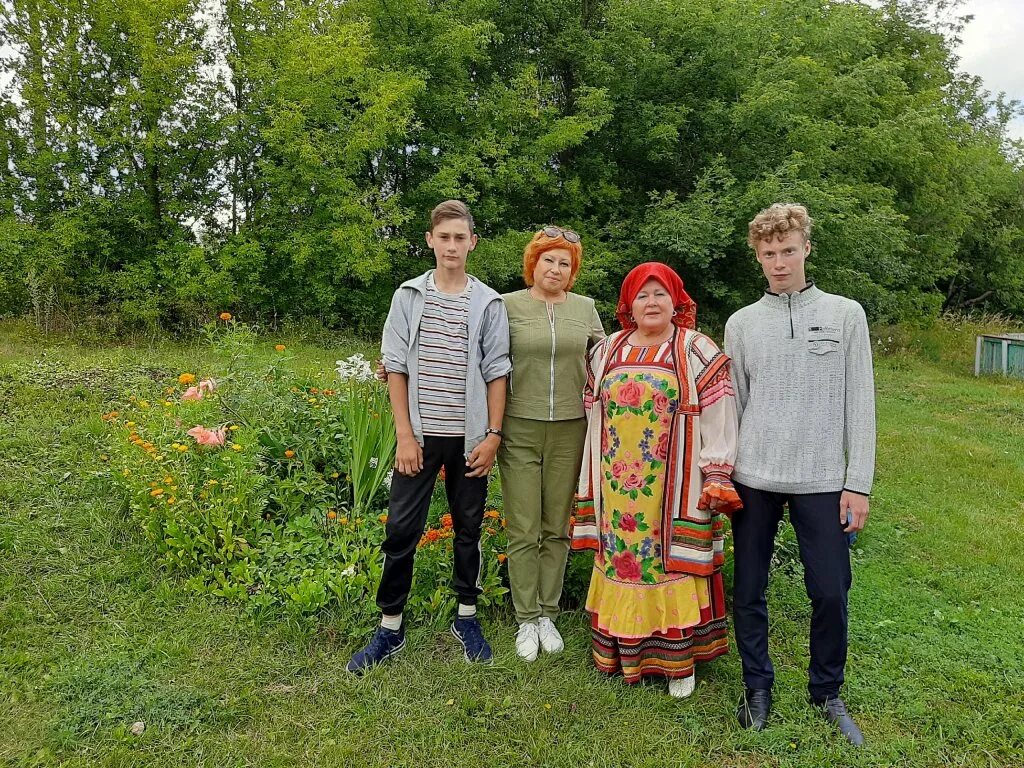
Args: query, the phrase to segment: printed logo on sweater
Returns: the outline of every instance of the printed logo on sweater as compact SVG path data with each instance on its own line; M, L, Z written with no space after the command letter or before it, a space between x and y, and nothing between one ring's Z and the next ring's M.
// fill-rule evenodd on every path
M839 349L841 341L841 329L835 326L829 325L816 325L808 327L808 350L812 353L818 355L826 355Z

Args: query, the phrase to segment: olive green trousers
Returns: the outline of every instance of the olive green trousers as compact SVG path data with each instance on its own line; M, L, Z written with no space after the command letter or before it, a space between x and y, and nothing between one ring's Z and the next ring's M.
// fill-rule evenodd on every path
M509 578L513 603L519 623L535 622L542 616L554 619L557 615L569 547L569 516L578 480L586 430L586 418L550 422L506 416L503 423L504 438L498 456L507 529Z

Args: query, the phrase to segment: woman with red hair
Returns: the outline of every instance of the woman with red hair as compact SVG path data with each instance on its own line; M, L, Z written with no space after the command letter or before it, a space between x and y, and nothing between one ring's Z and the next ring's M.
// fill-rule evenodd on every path
M509 320L513 368L507 393L502 442L498 456L507 526L509 580L517 620L516 653L526 661L534 661L541 649L552 654L561 651L564 643L555 625L569 546L569 516L581 460L586 424L582 394L586 380L586 357L589 349L605 335L592 299L570 292L582 260L583 247L578 233L553 226L538 231L524 250L523 273L527 288L503 296Z
M591 616L594 660L597 668L610 674L621 671L627 684L648 676L668 678L670 695L683 698L693 692L695 662L711 660L729 650L721 569L723 558L722 516L742 506L731 480L737 440L737 415L728 359L709 338L695 330L696 308L677 273L664 264L649 262L632 269L623 282L616 314L623 329L596 346L589 357L585 400L589 416L572 543L574 549L595 549L595 561L586 607Z

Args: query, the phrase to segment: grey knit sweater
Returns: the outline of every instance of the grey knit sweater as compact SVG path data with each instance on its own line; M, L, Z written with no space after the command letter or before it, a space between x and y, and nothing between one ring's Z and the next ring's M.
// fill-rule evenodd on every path
M738 311L726 323L725 353L732 358L732 374L740 420L738 453L733 476L739 483L762 490L784 493L821 493L845 489L864 494L870 493L874 470L875 438L875 411L871 346L863 307L853 300L823 292L812 284L802 291L788 295L765 294L759 301Z

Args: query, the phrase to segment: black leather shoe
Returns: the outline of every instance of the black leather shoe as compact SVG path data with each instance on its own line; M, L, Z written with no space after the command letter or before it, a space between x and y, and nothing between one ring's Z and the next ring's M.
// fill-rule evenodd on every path
M741 727L760 731L766 727L768 717L771 710L772 698L770 689L754 689L746 688L740 700L736 715Z
M845 704L841 698L835 696L817 704L826 719L837 727L846 739L853 745L859 747L864 745L864 738L862 733L852 717L848 712Z

